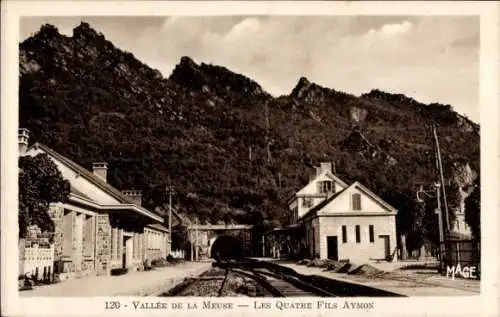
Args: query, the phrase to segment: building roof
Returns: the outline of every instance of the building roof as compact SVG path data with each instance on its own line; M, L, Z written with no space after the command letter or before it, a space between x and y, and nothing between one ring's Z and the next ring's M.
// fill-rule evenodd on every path
M124 205L133 205L141 213L158 221L162 218L158 215L136 204L121 192L86 169L72 160L66 157L54 150L42 144L37 142L29 148L40 149L57 159L91 183ZM73 187L72 192L87 199L91 199L89 197L79 191Z
M146 226L160 231L167 232L170 230L161 224L153 224Z
M324 173L325 176L327 176L344 187L348 187L348 184L331 171L327 171L320 174L315 175L313 179L312 179L304 186L296 192L290 196L287 200L287 203L291 203L293 199L297 197L297 196L300 192L302 190L306 187L311 183L315 181L320 175Z
M73 186L71 184L70 189L70 193L74 194L79 196L90 200L90 198L85 194L80 191Z
M382 199L374 193L360 183L356 181L349 186L331 196L312 208L305 214L300 218L303 219L312 214L317 212L323 208L332 201L334 200L347 191L351 188L357 187L364 193L387 209L391 212L397 212L397 210Z
M275 228L267 233L276 232L293 231L298 230L302 228L302 224L296 223L285 226L276 228Z
M329 203L338 197L338 196L352 186L349 186L338 192L334 194L321 202L312 208L307 212L300 218L304 218L311 214L316 212L320 210Z

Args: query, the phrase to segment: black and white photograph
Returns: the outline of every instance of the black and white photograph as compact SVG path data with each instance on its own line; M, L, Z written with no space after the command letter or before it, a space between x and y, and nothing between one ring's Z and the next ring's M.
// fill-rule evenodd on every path
M477 297L482 295L482 250L484 231L481 190L484 131L481 83L481 20L479 15L351 14L258 14L163 15L40 15L19 17L17 60L16 104L8 105L17 118L17 153L9 153L18 168L12 184L17 184L17 228L10 231L10 244L16 239L17 290L20 301L32 298L139 297L135 302L105 301L103 308L110 310L168 309L177 298L204 298L201 307L188 306L192 310L230 310L236 306L254 312L271 308L264 298L318 298L314 301L280 300L272 308L281 311L303 309L313 314L351 309L371 310L376 302L327 301L331 298ZM246 306L214 300L218 298L254 298Z

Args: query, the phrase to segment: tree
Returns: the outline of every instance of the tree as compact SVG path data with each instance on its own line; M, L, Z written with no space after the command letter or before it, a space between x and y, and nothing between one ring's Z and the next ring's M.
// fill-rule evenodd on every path
M481 195L479 181L473 191L465 200L465 220L470 227L474 238L479 239L480 237L480 232L481 228L480 223L481 223L480 216L481 209L480 202Z
M26 236L28 226L36 225L40 228L42 232L54 232L54 224L48 213L50 203L57 202L65 202L70 192L70 185L68 181L64 179L54 163L46 154L39 154L33 157L31 156L24 156L19 158L19 213L18 217L19 223L19 238L24 239Z

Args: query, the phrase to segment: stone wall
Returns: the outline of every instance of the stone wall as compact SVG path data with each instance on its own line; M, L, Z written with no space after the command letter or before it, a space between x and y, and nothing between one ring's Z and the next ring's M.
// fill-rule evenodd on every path
M96 216L97 220L96 222L97 227L96 248L96 257L95 261L96 265L95 269L98 275L109 274L111 255L111 226L109 216L108 214L100 214Z
M49 215L53 221L55 229L54 234L54 261L60 261L62 256L63 248L63 218L64 208L59 204L51 204L49 208Z
M123 263L123 251L124 253L123 246L123 229L119 228L118 227L118 232L117 251L117 260L119 264L118 268L122 267Z

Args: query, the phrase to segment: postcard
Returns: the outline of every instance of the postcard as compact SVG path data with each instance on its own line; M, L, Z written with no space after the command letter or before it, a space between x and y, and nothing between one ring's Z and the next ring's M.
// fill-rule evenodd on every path
M134 315L172 316L284 314L296 316L359 315L406 316L494 316L498 309L498 233L499 19L499 3L487 2L141 1L3 1L2 8L2 314L7 316Z

